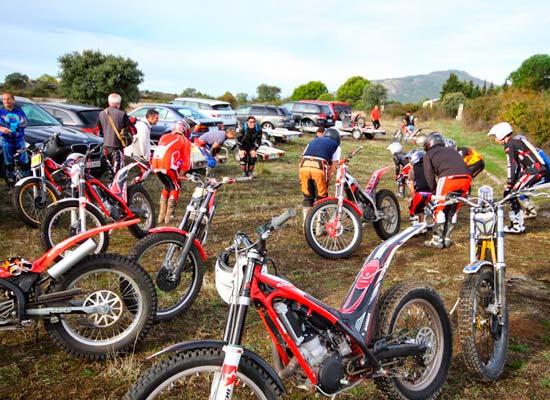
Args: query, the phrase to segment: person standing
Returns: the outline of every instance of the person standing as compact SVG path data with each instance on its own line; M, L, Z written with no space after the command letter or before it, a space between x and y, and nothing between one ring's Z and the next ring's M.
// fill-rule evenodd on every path
M302 155L299 165L299 176L302 192L304 196L303 205L303 217L305 222L306 217L316 200L326 197L328 194L328 185L335 171L341 156L340 135L337 129L330 128L325 130L322 137L315 137L307 146Z
M159 112L152 108L147 110L145 117L145 119L140 119L135 123L136 132L133 143L124 149L125 155L131 157L142 157L150 161L152 155L150 134L151 132L151 127L157 124L159 119Z
M504 145L504 150L506 154L507 164L507 181L503 195L505 196L512 191L517 191L534 185L545 179L549 179L550 171L549 167L539 153L535 146L528 141L524 136L520 135L512 136L513 132L512 126L507 122L500 122L491 128L487 135L495 135L495 142ZM509 216L510 220L510 224L503 229L507 233L517 234L525 232L524 218L519 199L514 197L511 201L511 210Z
M411 196L409 207L409 214L410 220L413 225L417 223L425 221L425 217L424 210L431 198L431 192L424 175L423 160L426 151L415 149L408 153L407 156L412 167L409 170L407 179ZM427 232L426 227L418 233L423 234Z
M189 124L184 120L180 120L173 125L172 131L161 136L153 154L152 161L152 169L157 175L163 186L161 193L158 220L158 224L169 224L174 217L181 187L179 179L179 174L188 171L191 165L191 144L188 138L191 132Z
M380 122L380 111L378 105L375 105L370 114L370 116L372 123L374 129L379 129L381 125Z
M468 168L462 157L453 148L447 147L445 138L440 132L432 132L426 139L424 146L426 153L424 157L424 173L427 185L431 192L439 196L444 196L448 193L453 192L457 192L464 196L469 192L472 177ZM451 234L456 224L458 211L460 207L460 203L451 205L444 205L445 200L440 200L434 212L433 238L429 241L425 241L424 244L429 247L442 248L447 248L452 245Z
M23 110L15 106L15 99L12 93L5 91L2 95L2 100L3 108L0 109L0 131L2 138L2 150L6 175L6 180L9 186L15 184L15 176L14 169L15 165L14 156L17 151L25 148L25 132L24 128L28 125L28 120ZM30 174L30 163L28 153L24 152L19 155L19 165L25 177Z
M262 132L259 125L257 124L254 116L248 116L246 122L240 130L237 136L237 144L239 147L239 155L241 168L244 176L250 176L254 169L255 164L257 160L257 149L261 146Z
M392 154L393 160L395 167L395 179L397 183L398 189L398 197L404 197L405 195L406 174L404 173L409 161L406 155L403 150L401 143L397 142L393 142L387 146L387 150Z
M104 139L104 145L103 152L112 178L124 165L123 145L118 136L124 128L129 129L132 125L126 112L120 109L121 101L121 96L116 93L111 93L108 97L108 107L99 113L98 121L97 125L99 133Z

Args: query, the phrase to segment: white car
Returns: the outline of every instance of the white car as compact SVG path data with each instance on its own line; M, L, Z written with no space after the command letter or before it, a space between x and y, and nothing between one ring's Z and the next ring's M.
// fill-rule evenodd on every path
M218 100L199 98L180 97L175 99L170 103L175 104L182 105L193 108L214 118L221 118L226 129L235 129L237 123L236 114L228 102Z

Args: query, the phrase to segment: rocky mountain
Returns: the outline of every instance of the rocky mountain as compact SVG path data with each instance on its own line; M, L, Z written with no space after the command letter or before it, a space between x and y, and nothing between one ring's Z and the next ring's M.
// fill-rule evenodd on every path
M405 103L416 103L426 98L431 99L439 97L443 85L448 79L451 73L456 74L459 80L469 82L471 79L475 85L483 86L484 82L483 80L472 76L465 71L453 70L448 70L444 71L437 71L422 75L409 76L400 78L396 78L377 80L371 82L381 84L388 90L388 99ZM490 81L486 83L490 86Z

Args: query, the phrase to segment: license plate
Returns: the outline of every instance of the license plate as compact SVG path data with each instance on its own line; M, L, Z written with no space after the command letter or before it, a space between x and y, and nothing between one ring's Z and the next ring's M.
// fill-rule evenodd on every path
M88 161L87 164L87 168L94 169L92 168L97 168L101 166L101 161L99 160L96 160L92 161Z
M41 165L42 161L42 154L39 153L32 156L31 161L31 167L34 168L38 167Z

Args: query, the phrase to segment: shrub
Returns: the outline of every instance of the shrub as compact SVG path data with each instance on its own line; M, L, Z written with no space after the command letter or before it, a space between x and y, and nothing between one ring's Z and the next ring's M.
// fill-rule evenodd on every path
M441 102L441 106L448 117L456 117L460 104L466 104L466 96L461 92L454 92L452 93L446 93Z

